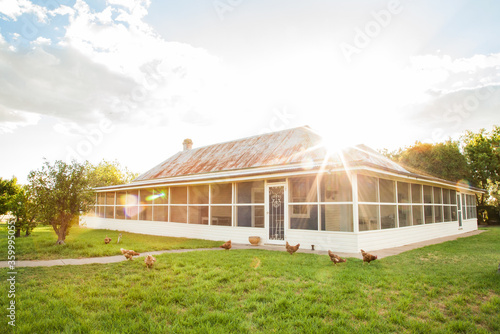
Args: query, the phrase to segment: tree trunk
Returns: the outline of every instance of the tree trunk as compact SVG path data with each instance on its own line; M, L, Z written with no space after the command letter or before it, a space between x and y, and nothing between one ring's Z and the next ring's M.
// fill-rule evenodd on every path
M16 228L15 237L18 238L21 236L21 230L20 228Z
M55 243L58 245L63 245L65 244L65 240L67 227L67 223L62 223L57 232L58 238L57 242Z

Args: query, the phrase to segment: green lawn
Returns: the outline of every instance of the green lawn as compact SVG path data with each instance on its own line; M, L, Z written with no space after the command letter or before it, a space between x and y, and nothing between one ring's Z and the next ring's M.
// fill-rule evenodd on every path
M51 226L42 226L36 228L31 236L16 238L16 260L42 260L72 258L93 257L116 255L121 254L120 248L132 249L138 252L172 249L208 248L220 246L224 241L211 241L205 240L155 236L116 231L81 228L77 226L72 227L69 234L66 239L66 245L55 245L57 237ZM5 224L0 226L0 260L7 260L7 252L2 250L7 250L7 228ZM110 237L112 240L110 244L105 244L104 240L106 236ZM116 243L119 233L122 233L122 238L119 244Z
M141 260L102 265L68 266L44 268L18 268L16 298L16 332L21 333L228 333L388 333L500 333L500 276L496 272L500 258L500 229L491 229L479 235L411 251L363 265L361 260L351 259L346 263L334 266L326 256L257 250L205 251L183 253L170 253L157 256L157 265L150 271ZM0 293L1 305L6 305L7 293ZM7 325L5 319L0 323L0 333ZM6 291L6 280L1 280L2 291Z

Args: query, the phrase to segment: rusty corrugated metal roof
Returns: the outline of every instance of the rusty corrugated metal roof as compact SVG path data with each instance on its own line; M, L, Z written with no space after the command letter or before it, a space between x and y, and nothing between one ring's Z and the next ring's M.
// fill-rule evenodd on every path
M329 152L325 147L321 137L308 127L306 126L255 136L179 152L155 167L138 177L134 182L164 178L215 172L230 171L250 168L301 164L305 165L318 162L326 162L334 164L366 163L405 173L410 172L372 149L362 145L345 149L338 152Z

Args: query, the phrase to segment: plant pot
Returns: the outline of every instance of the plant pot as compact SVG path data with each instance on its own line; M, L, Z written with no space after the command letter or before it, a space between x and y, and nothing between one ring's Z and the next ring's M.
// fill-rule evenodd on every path
M259 236L250 236L249 239L249 243L250 241L251 245L255 245L254 246L259 244L261 239Z

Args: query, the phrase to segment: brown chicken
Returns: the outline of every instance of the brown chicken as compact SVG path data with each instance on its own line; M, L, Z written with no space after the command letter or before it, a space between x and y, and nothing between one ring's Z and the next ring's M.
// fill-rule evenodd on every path
M152 256L153 255L148 255L145 259L144 261L148 268L152 268L154 264L154 263L156 260L157 259Z
M227 250L231 249L232 243L231 245L231 240L228 241L222 245L218 247L223 248L226 250Z
M361 251L363 258L363 265L366 262L368 262L369 265L371 261L375 261L378 257L377 255L373 255L368 253L361 249Z
M106 237L104 240L105 244L109 244L110 243L112 239L107 236Z
M120 249L123 255L129 260L133 260L133 256L136 256L141 254L131 250L126 250L122 248Z
M347 262L347 259L343 259L339 256L335 254L329 250L328 251L328 255L329 255L332 262L336 265L338 263Z
M300 245L301 244L298 244L294 246L290 246L288 242L286 242L286 251L292 255L299 249Z

